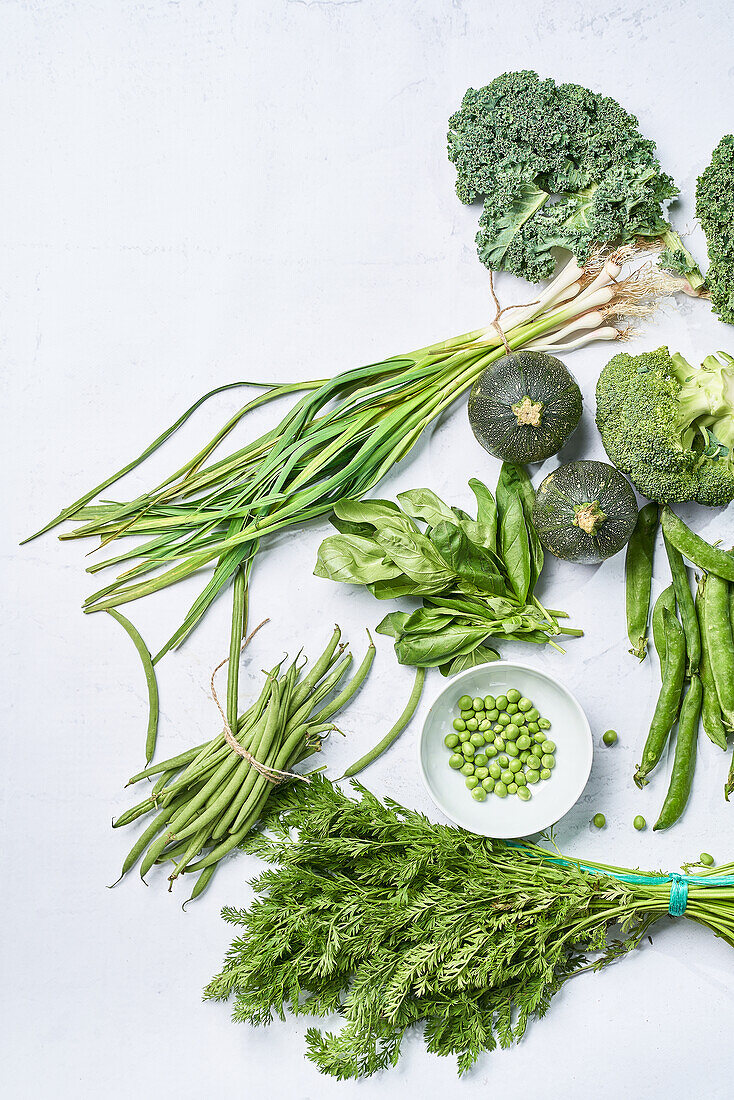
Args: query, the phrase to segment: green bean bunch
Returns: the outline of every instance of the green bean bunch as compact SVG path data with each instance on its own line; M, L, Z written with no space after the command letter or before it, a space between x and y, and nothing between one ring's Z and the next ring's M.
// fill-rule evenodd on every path
M116 829L148 814L156 815L126 856L120 878L140 861L140 875L144 878L154 865L170 864L169 889L180 874L199 874L190 899L198 897L209 883L221 859L240 844L261 816L270 794L298 764L320 750L324 739L335 727L331 720L359 690L369 671L376 651L371 641L363 661L354 676L337 691L352 661L336 627L326 648L309 672L302 676L305 663L296 658L283 670L283 660L267 672L258 699L234 722L228 714L228 729L247 755L240 755L228 742L225 730L208 742L161 763L149 766L129 780L128 785L158 776L149 795L112 822Z
M641 788L659 762L676 721L677 733L669 787L655 829L667 829L681 817L689 798L696 762L699 722L711 741L725 751L728 734L734 731L734 638L732 630L732 607L734 603L734 557L700 538L666 506L660 514L664 542L673 582L658 598L652 616L652 636L661 661L662 683L642 757L633 778ZM699 569L696 597L692 594L686 560ZM725 798L734 790L734 759L725 786ZM628 570L628 611L630 590Z

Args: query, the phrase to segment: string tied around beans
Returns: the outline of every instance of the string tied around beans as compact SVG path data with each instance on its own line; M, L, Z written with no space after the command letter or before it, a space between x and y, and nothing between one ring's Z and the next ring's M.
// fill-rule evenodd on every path
M310 782L309 777L292 771L279 769L273 766L269 766L261 762L246 748L237 741L233 733L225 712L220 702L215 685L215 679L217 672L223 668L230 660L229 654L213 670L210 682L210 688L213 700L219 711L223 724L222 732L225 740L234 753L247 760L252 767L269 782L275 785L282 783L289 779L296 779L306 782ZM251 631L240 647L240 654L244 651L252 639L270 619L265 619Z

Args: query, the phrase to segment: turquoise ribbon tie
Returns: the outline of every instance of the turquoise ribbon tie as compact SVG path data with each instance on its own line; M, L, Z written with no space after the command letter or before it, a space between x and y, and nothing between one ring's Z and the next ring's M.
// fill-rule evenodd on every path
M688 881L684 877L677 873L670 873L671 884L669 906L668 910L670 915L675 917L684 915L687 906L688 896Z

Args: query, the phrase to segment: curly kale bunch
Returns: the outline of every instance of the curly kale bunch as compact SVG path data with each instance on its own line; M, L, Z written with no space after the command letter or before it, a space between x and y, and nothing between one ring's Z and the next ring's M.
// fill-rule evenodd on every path
M698 179L696 194L696 213L706 236L710 264L706 279L714 312L726 323L734 324L734 134L723 137L713 153L711 163Z
M663 205L679 192L670 176L661 171L653 142L639 134L638 121L614 100L574 84L556 84L551 78L542 80L532 70L503 74L481 90L469 89L449 123L448 156L457 168L457 195L463 203L484 202L477 241L480 260L492 270L507 270L534 282L552 275L556 261L552 249L565 248L583 263L596 246L629 242L640 237L666 245L660 264L687 278L693 290L704 283L691 255L663 217Z
M696 501L703 505L724 506L734 498L734 358L723 352L709 356L695 369L679 354L671 355L666 347L635 356L624 353L614 356L600 374L597 385L597 423L607 455L620 470L629 476L642 495L659 502Z

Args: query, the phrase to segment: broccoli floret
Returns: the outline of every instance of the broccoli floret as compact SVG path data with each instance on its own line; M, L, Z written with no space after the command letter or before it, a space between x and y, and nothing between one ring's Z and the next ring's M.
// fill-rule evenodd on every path
M448 154L457 169L456 193L463 203L484 202L477 242L480 259L492 270L505 269L535 282L552 274L556 263L553 248L565 248L583 263L596 246L634 241L638 238L664 242L669 266L688 279L693 289L704 283L693 259L663 217L663 205L679 192L670 176L661 171L653 142L640 135L637 120L613 100L574 84L557 85L552 79L541 80L533 71L504 73L481 90L469 89L449 123Z
M710 294L713 309L723 321L734 325L734 135L725 135L713 153L711 163L698 179L696 194L696 213L706 236L710 264L706 279Z
M659 502L679 502L693 500L705 505L724 506L734 498L734 359L724 353L708 357L699 368L694 368L680 355L671 355L666 347L640 355L618 354L602 370L597 385L597 423L607 455L614 464L631 479L642 495Z

